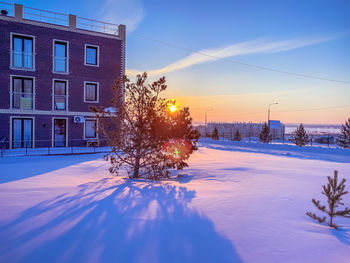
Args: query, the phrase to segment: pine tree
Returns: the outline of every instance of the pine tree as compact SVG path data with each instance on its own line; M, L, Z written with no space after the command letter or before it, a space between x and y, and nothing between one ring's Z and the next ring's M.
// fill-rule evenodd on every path
M304 127L301 123L295 131L294 140L293 140L295 144L301 147L306 145L308 142L308 136Z
M271 134L270 136L270 131L269 127L266 122L265 122L259 135L260 142L267 143L271 141L272 139Z
M236 131L234 135L234 141L241 141L241 135L238 129L236 129Z
M342 126L341 133L337 143L338 143L338 145L344 148L346 148L350 147L350 118L347 120L344 125L343 123Z
M342 202L342 196L348 193L345 189L345 179L342 179L338 185L338 171L334 171L334 177L332 178L328 175L328 184L323 186L323 190L322 194L326 196L328 204L328 210L325 206L321 205L319 200L312 199L313 204L321 211L327 214L330 218L328 225L336 229L339 227L333 223L333 218L337 216L350 217L350 209L346 207L344 210L340 210L336 211L339 206L344 205ZM320 217L313 213L307 211L306 215L307 215L321 223L325 222L326 217Z
M143 73L142 75L138 75L135 82L131 83L127 77L115 81L112 86L114 96L111 101L111 108L118 110L113 113L102 107L91 107L99 121L99 127L98 132L105 137L112 148L112 152L105 156L105 159L110 162L109 172L118 175L122 167L126 169L130 178L146 177L150 179L159 179L169 177L169 169L181 169L188 166L186 162L192 152L197 149L196 145L199 138L199 133L192 127L192 121L188 108L179 109L171 112L169 107L176 102L167 100L161 97L161 93L167 89L165 77L163 77L149 85L147 81L147 74Z
M219 139L218 129L215 127L212 135L212 139L217 140Z

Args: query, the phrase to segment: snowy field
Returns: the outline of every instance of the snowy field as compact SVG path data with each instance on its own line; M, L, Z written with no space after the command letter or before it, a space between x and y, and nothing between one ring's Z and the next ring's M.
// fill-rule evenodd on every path
M0 157L0 262L195 262L350 262L350 219L337 218L334 222L341 226L337 232L317 223L305 215L306 210L316 212L310 200L315 197L325 203L321 191L321 185L326 183L326 176L333 174L334 169L338 169L340 177L347 178L347 189L350 190L350 150L309 147L302 148L288 145L266 145L229 142L216 142L209 140L200 142L201 148L190 158L190 167L182 172L180 178L154 183L144 180L133 180L109 176L107 163L101 159L104 154L58 156ZM350 207L350 193L343 201Z

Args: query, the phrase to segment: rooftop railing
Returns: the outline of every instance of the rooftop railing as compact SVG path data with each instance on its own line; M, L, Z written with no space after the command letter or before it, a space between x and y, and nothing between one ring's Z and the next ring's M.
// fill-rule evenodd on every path
M120 25L79 17L72 15L65 14L54 12L48 11L40 9L23 6L22 5L3 2L0 2L0 10L6 10L8 14L2 14L4 15L14 17L18 19L24 19L63 26L74 28L90 31L108 34L114 35L118 35L119 33L118 29Z
M39 9L28 7L23 7L23 18L26 19L41 22L59 25L66 26L68 26L68 15L55 12L47 11Z
M104 33L118 35L118 25L110 23L104 22L99 21L85 18L79 17L77 17L77 28L87 30Z

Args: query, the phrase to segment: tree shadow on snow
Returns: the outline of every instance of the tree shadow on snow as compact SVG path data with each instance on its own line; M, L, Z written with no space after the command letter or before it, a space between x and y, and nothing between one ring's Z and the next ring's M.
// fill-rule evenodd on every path
M191 182L194 176L194 175L186 173L178 173L176 177L171 178L170 181L175 181L181 184L185 184Z
M213 222L186 205L195 197L195 191L190 191L185 188L164 183L157 183L146 181L104 179L98 182L81 185L76 194L70 196L60 195L53 199L42 202L26 210L16 219L0 227L0 261L5 262L149 262L242 262L230 241L216 232Z
M350 246L350 227L348 227L340 226L337 230L334 229L330 229L331 233L340 241L345 244Z
M0 166L7 167L4 169L0 169L0 184L19 180L43 174L84 162L95 160L103 157L103 154L87 154L85 155L72 155L68 156L64 155L50 156L36 156L14 157L4 157L2 160L0 157Z

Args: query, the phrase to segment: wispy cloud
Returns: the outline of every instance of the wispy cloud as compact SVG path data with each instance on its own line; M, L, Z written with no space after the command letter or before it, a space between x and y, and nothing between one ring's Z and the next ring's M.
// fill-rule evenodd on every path
M127 31L131 31L135 30L138 25L142 20L144 18L145 12L144 8L142 4L141 0L105 0L103 3L99 13L99 17L103 17L103 20L113 23L120 24L125 24L127 27Z
M329 37L306 39L307 38L299 39L295 39L279 41L269 41L262 39L255 40L238 43L223 47L217 48L200 50L191 54L186 57L159 69L150 70L148 69L141 70L127 69L126 74L134 76L141 73L146 70L150 76L156 76L175 71L196 65L214 61L219 59L228 58L240 55L272 53L277 53L312 45L330 40L334 38L334 36Z

